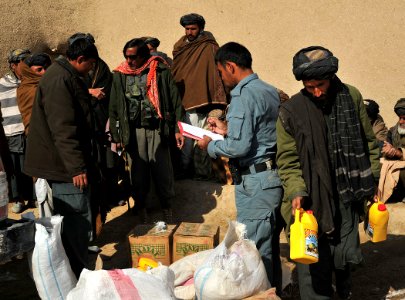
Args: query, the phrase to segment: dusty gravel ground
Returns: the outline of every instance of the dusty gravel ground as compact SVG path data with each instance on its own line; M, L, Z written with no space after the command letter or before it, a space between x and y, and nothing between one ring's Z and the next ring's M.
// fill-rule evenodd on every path
M365 258L365 266L358 267L353 273L353 299L372 300L389 299L394 300L405 299L405 235L389 235L387 241L377 244L371 244L362 233L361 237L363 254ZM233 202L233 186L222 186L216 183L184 180L176 182L177 202L175 209L178 221L217 223L221 228L221 238L223 238L226 229L227 219L235 219L235 208ZM107 221L96 243L102 250L100 256L103 261L104 269L123 268L130 268L130 261L129 250L126 238L128 232L139 223L139 219L128 210L127 206L114 207L109 214ZM0 299L38 299L34 283L29 274L27 259L25 255L22 259L17 259L0 266ZM287 262L288 246L282 233L281 245L282 259L290 268L292 264ZM284 299L299 299L296 286L286 288ZM157 220L162 217L157 209L152 215L153 219ZM91 267L95 266L96 255L91 255ZM10 214L10 218L20 219L20 215ZM36 209L29 209L24 212L32 211L37 214ZM129 204L133 206L132 199Z

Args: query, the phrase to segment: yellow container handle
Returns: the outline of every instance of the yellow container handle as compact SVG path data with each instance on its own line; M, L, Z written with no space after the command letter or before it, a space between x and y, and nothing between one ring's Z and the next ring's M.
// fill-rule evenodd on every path
M302 208L297 209L299 208L295 209L294 222L295 223L300 223L300 218L302 210Z

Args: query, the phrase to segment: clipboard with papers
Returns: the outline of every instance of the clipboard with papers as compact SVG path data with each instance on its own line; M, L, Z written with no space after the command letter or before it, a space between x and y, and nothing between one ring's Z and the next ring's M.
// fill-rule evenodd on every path
M191 125L183 122L178 121L178 126L180 130L180 132L183 136L196 140L202 140L204 135L209 137L213 140L224 140L224 138L222 135L194 126Z

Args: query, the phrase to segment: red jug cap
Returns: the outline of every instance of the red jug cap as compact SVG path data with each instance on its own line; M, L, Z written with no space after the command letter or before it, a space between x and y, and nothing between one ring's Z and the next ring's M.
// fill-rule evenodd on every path
M307 210L306 213L309 214L313 214L313 211L311 210Z
M378 210L381 211L385 211L386 209L386 208L385 204L379 204L378 206Z

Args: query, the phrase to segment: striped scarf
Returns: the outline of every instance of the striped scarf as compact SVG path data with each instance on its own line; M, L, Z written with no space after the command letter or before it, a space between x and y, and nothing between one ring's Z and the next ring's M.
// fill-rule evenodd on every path
M352 98L347 87L337 78L333 80L333 84L337 87L337 92L335 100L330 116L330 131L331 141L329 144L329 150L336 176L337 189L341 199L346 206L353 201L362 201L366 198L372 196L374 192L374 179L372 174L370 161L365 149L362 131L358 115Z
M4 130L6 136L13 136L24 133L24 126L22 121L22 117L18 107L17 100L17 88L21 82L11 73L9 73L0 79L0 99L1 115L3 118L2 123Z
M122 62L118 67L113 70L115 71L127 75L137 76L141 74L145 69L150 68L147 77L147 91L146 93L150 102L151 102L157 113L160 119L162 119L162 113L161 115L159 96L157 82L157 74L156 70L159 62L163 63L167 65L167 62L159 56L151 56L145 64L141 67L137 69L133 69L128 65L127 61Z

